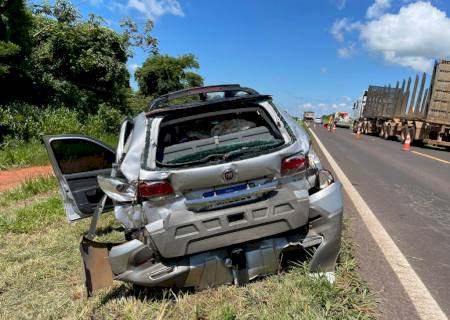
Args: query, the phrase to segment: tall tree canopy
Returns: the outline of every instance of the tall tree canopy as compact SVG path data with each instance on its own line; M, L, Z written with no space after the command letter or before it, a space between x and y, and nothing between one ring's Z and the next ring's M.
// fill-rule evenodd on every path
M5 99L11 96L16 92L15 88L23 82L27 77L27 58L31 49L30 32L32 15L30 10L27 9L23 0L0 0L0 86L2 93L0 96L0 102ZM8 90L8 85L12 90Z
M64 106L87 113L94 113L100 104L106 104L111 107L122 108L127 104L126 98L130 95L129 78L126 62L133 52L131 47L138 46L157 54L157 40L150 35L153 25L149 20L141 33L136 23L129 18L121 23L122 31L118 32L106 26L102 18L91 14L87 20L82 20L76 8L67 0L57 0L52 4L45 2L40 5L33 5L33 15L24 5L23 0L0 0L0 79L4 74L2 84L2 92L12 93L0 96L0 105L16 100L39 105ZM10 66L15 58L22 63L18 67L24 75L21 81L10 82L11 74L18 75L18 71L10 72ZM8 58L8 63L3 62Z
M115 107L125 106L126 91L129 86L129 74L126 67L127 55L127 42L124 36L102 25L101 17L91 16L88 21L81 21L77 10L68 2L64 0L57 0L54 6L44 5L36 10L33 22L31 62L33 66L31 72L35 85L35 92L40 92L39 96L34 97L34 103L41 104L63 105L86 112L92 112L102 103L107 103Z
M141 67L136 70L135 76L139 87L140 93L146 96L151 96L155 97L173 91L179 90L184 88L200 86L203 85L203 77L189 70L199 68L199 64L195 56L191 54L187 54L179 57L173 57L166 55L154 55L148 58Z

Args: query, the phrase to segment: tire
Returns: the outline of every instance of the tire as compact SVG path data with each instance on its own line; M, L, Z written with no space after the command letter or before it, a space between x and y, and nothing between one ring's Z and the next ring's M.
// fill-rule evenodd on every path
M411 140L411 146L414 143L415 139L415 135L416 131L415 127L410 127L412 128L409 128L408 132L409 132Z
M384 137L385 127L383 126L381 126L381 128L378 135L380 136L378 137Z
M404 144L404 141L405 143L408 127L406 125L402 127L401 132L401 143Z
M390 126L388 126L384 125L383 128L383 139L388 140L390 137L390 133L389 135L390 130Z

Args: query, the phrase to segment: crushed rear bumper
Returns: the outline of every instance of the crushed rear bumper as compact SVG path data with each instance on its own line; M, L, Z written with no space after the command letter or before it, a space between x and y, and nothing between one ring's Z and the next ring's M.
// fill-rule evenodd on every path
M292 252L296 255L303 251L310 251L312 255L310 262L310 272L334 272L336 259L339 253L342 224L343 207L341 186L340 182L335 182L325 188L313 194L309 198L310 211L308 224L292 231L262 239L191 255L172 259L160 259L152 256L151 250L148 245L136 239L111 248L109 252L109 261L114 275L114 279L150 287L188 287L203 288L225 284L242 284L257 277L278 272L282 266L284 253L292 258Z

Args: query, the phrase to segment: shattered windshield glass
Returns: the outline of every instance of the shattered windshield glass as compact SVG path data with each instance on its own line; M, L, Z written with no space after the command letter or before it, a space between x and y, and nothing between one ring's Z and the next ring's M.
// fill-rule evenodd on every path
M283 144L282 140L277 139L270 141L254 141L222 146L218 146L214 148L182 156L166 163L166 165L184 165L214 161L227 160L245 155L253 154L255 155L269 149L277 147Z
M249 107L230 110L219 110L205 114L186 115L182 117L172 117L163 122L160 128L156 153L156 163L161 166L177 166L211 162L222 162L230 159L257 153L283 144L284 140L272 120L259 105L250 105Z

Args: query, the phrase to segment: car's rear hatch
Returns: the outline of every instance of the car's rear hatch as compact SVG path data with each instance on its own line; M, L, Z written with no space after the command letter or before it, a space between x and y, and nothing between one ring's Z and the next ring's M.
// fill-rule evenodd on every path
M181 256L237 244L297 228L307 224L309 203L306 181L300 176L293 180L282 176L281 162L290 156L304 152L305 146L291 134L291 130L268 101L243 105L229 105L225 108L218 108L213 112L190 111L190 115L180 114L153 118L150 125L147 145L155 148L147 148L139 179L144 182L163 181L168 182L175 192L171 197L154 198L143 202L144 215L149 223L147 229L160 254L167 258Z

